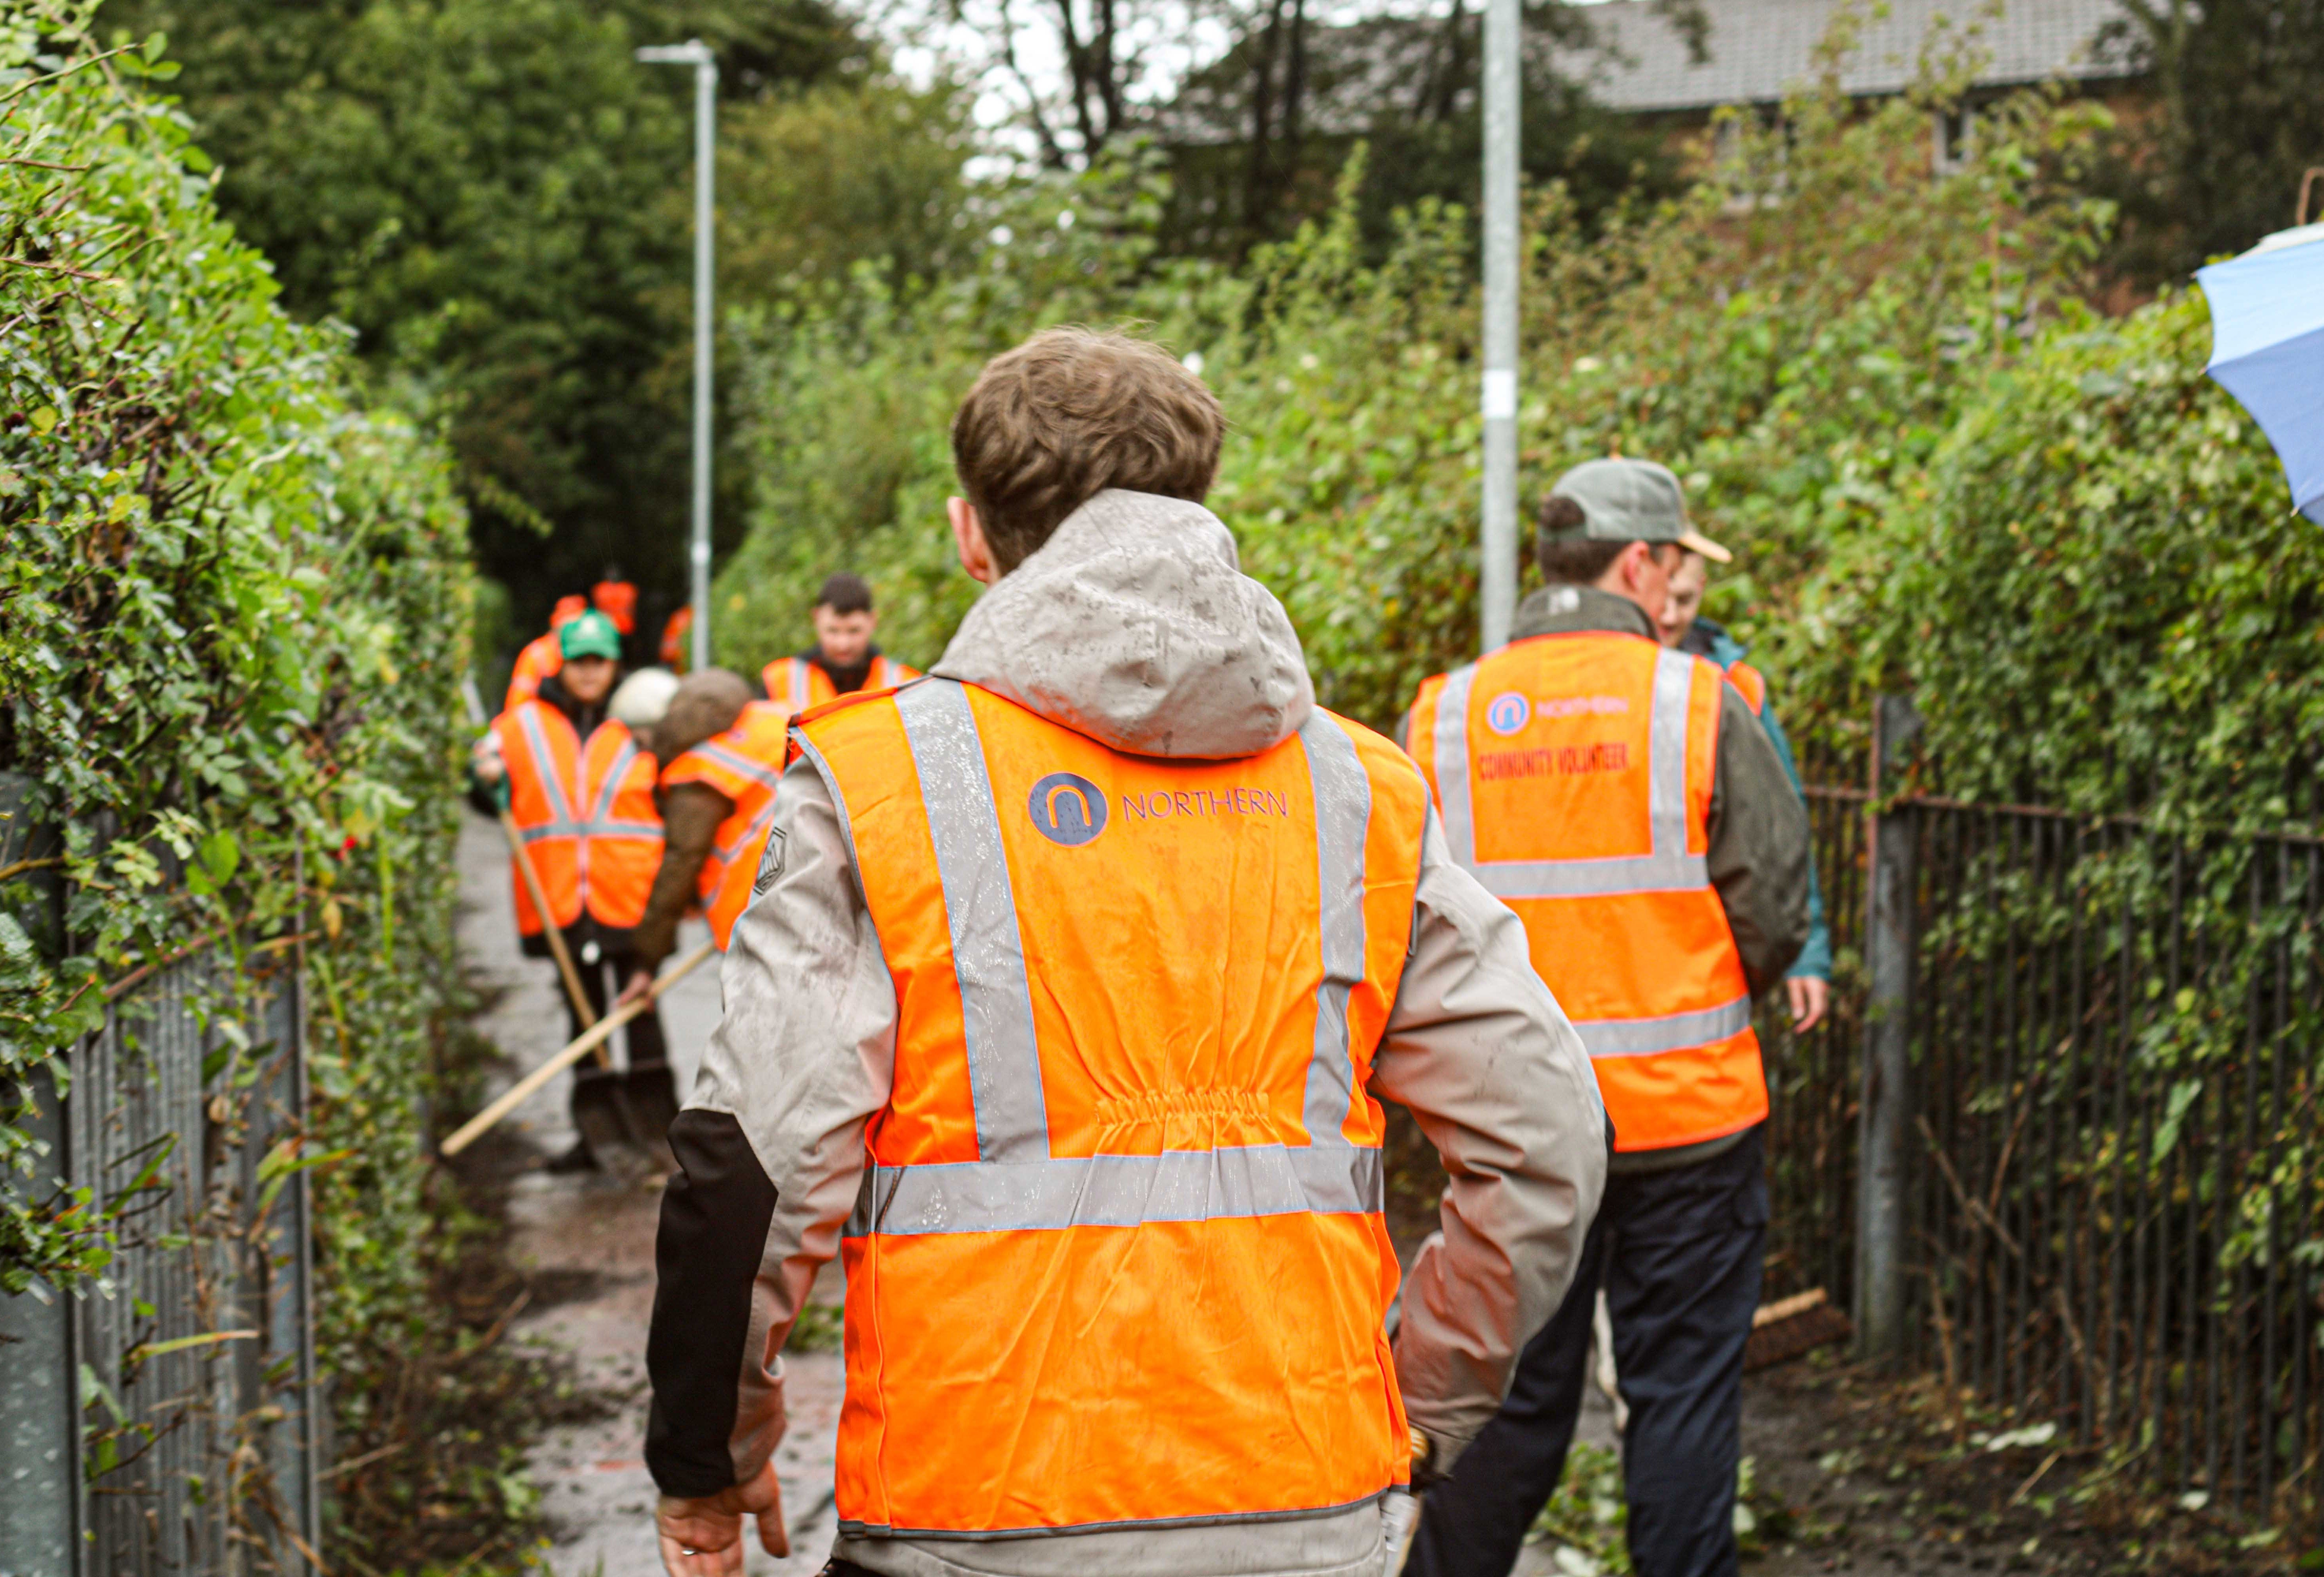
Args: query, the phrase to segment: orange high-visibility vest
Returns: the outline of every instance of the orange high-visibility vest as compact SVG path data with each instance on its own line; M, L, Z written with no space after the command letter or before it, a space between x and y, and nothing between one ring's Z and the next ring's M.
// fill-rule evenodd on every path
M769 795L750 825L735 841L733 857L723 861L716 890L707 898L704 912L715 948L726 951L733 926L754 895L756 880L774 819L779 797Z
M658 652L661 664L680 674L688 671L688 638L692 622L691 606L681 606L669 616L664 624Z
M543 680L561 670L562 658L558 634L553 631L534 639L521 650L514 663L503 710L512 711L520 705L537 696Z
M634 632L637 590L633 584L625 581L607 580L595 584L591 591L591 604L612 621L620 634L626 638Z
M1452 856L1521 918L1536 964L1590 1051L1620 1151L1655 1151L1739 1132L1766 1117L1768 1099L1743 965L1707 867L1708 824L1724 677L1716 664L1629 634L1588 632L1529 637L1424 685L1408 720L1406 740L1435 791Z
M771 817L763 814L772 800L784 765L789 715L769 702L748 702L732 727L683 752L663 770L660 781L665 789L683 783L702 782L725 795L733 807L715 832L713 850L697 876L696 898L706 906L715 899L728 866L741 860L755 868Z
M511 809L559 929L576 925L584 910L604 925L625 929L639 924L660 856L663 830L652 798L654 759L638 748L625 725L609 719L583 742L562 711L537 698L521 703L494 721L509 777ZM512 862L511 871L520 933L530 937L541 932L540 918Z
M522 699L494 720L509 785L510 808L555 922L561 930L578 922L583 908L582 859L586 820L578 791L581 744L570 723L555 706L537 699ZM511 872L519 931L526 937L540 934L543 924L512 857Z
M521 701L537 696L543 679L560 671L563 660L558 634L563 626L587 611L588 604L576 595L561 597L552 610L549 632L527 643L517 655L504 702L503 711L512 710Z
M1365 1088L1405 963L1427 803L1421 778L1387 741L1318 709L1296 737L1242 761L1169 761L1120 754L983 690L940 678L838 703L803 720L794 734L839 805L899 1005L891 1097L866 1127L867 1176L841 1245L846 1274L845 1388L835 1467L839 1526L849 1534L1003 1534L1290 1515L1363 1504L1408 1476L1408 1441L1383 1320L1399 1275L1381 1213L1383 1114Z
M792 657L770 662L762 670L762 682L770 702L783 708L788 715L795 715L836 698L840 694L823 667L803 657ZM895 688L920 676L920 671L882 654L873 657L862 690L871 691Z
M1766 694L1766 682L1760 671L1748 662L1738 660L1726 670L1727 677L1746 700L1755 716L1763 716Z
M654 756L639 746L626 724L610 719L593 733L582 752L579 804L588 815L583 848L583 888L586 906L592 918L605 927L625 929L636 927L642 919L663 849L663 826L653 798L658 769Z

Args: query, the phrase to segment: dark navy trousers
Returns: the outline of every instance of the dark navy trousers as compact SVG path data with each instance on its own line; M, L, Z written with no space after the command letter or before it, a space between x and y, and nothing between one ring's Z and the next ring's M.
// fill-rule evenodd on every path
M1667 1172L1610 1176L1601 1209L1587 1237L1581 1267L1561 1309L1523 1351L1504 1406L1425 1500L1406 1577L1508 1577L1530 1525L1558 1485L1577 1418L1590 1354L1596 1292L1602 1284L1608 1294L1620 1388L1630 1412L1624 1444L1629 1550L1637 1577L1735 1577L1739 1557L1732 1526L1739 1443L1742 1353L1759 1296L1767 1199L1761 1128L1723 1153Z

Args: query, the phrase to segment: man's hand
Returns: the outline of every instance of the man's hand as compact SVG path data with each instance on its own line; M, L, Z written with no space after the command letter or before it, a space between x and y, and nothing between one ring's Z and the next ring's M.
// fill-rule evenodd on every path
M653 970L641 968L633 972L616 1000L615 1008L624 1006L645 996L651 988L655 978Z
M1794 1033L1804 1033L1812 1028L1825 1018L1829 1003L1830 985L1827 980L1812 976L1786 977L1784 983L1788 1005L1794 1019Z
M703 1499L659 1498L656 1514L656 1526L662 1562L669 1577L727 1577L744 1569L742 1525L744 1515L756 1516L761 1544L769 1554L782 1558L791 1553L775 1472L770 1462L749 1482Z

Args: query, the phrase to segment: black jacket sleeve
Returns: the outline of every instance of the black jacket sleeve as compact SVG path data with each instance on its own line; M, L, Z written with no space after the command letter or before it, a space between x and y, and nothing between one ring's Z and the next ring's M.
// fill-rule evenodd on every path
M652 1397L644 1456L653 1478L663 1493L688 1499L715 1495L737 1481L731 1443L738 1412L737 1388L751 1336L754 1290L778 1195L736 1118L728 1112L690 1108L680 1112L668 1136L680 1169L669 1178L662 1201L656 1251L658 1281L646 1352Z

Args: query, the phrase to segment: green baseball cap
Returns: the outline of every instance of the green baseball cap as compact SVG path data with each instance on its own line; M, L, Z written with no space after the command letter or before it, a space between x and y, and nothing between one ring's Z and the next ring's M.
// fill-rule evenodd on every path
M1582 509L1583 525L1559 534L1603 540L1673 542L1719 564L1732 562L1730 550L1694 531L1687 521L1680 481L1668 467L1651 461L1613 457L1587 461L1567 471L1553 487L1552 494L1568 499Z
M563 659L568 661L584 657L597 657L618 661L622 655L621 635L613 622L601 611L590 610L569 621L558 630L559 649Z

